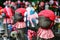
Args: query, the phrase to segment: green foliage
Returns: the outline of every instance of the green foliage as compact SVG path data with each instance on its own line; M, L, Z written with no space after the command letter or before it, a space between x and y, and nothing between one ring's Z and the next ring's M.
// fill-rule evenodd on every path
M47 2L45 1L50 1L48 0L29 0L30 2L34 1L32 2L40 1L41 2L42 1Z
M5 1L6 0L0 0L0 6L4 7L3 4Z

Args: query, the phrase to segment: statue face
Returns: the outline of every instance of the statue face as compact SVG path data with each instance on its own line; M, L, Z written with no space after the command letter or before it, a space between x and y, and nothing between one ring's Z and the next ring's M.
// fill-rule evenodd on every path
M23 16L19 13L15 13L15 19L18 20L22 20L23 18Z
M39 26L43 28L45 28L50 27L51 24L51 20L50 19L43 16L40 16L39 19Z

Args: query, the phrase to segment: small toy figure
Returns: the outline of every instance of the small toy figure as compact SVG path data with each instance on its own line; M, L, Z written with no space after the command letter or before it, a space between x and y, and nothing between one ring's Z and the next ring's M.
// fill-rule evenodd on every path
M3 11L2 15L4 20L3 21L5 32L4 36L9 37L10 35L7 34L11 34L10 33L12 29L11 30L13 22L13 17L12 19L13 15L13 12L9 5L6 5L5 8L4 7L2 11ZM10 26L9 27L9 25L10 25ZM8 36L6 36L6 35L7 35Z
M55 17L56 17L53 11L49 10L45 10L41 11L38 15L39 15L39 20L38 18L39 22L39 28L37 34L37 40L52 40L53 37L54 39L54 35L51 29L54 24Z
M23 35L25 35L25 31L26 25L23 19L24 17L24 12L27 11L23 8L18 8L15 12L15 23L13 27L13 31L14 30L16 29L17 33L17 38L20 40L25 40L25 36Z

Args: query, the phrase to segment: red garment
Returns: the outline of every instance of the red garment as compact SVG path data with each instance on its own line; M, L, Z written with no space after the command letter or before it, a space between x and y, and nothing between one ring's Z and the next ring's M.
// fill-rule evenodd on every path
M10 18L6 18L3 20L3 24L9 23L13 23L13 19Z
M45 29L39 28L37 34L38 37L45 39L49 39L54 37L54 35L51 29Z
M44 39L49 39L54 37L54 35L51 29L50 28L51 27L52 27L54 21L56 17L53 11L49 10L44 10L42 11L37 15L42 16L49 18L52 22L52 24L50 26L49 29L45 29L41 28L38 29L37 36Z
M3 11L6 15L7 17L11 18L13 15L13 10L9 7L5 8L4 7Z
M25 22L17 22L16 25L15 23L13 27L16 27L18 29L23 28L27 27L26 26Z
M31 30L28 30L28 36L29 40L32 40L33 35L35 38L36 36L36 32Z
M0 11L2 9L1 5L0 7Z
M2 12L2 7L0 5L0 16Z
M26 10L25 8L18 8L15 12L21 13L22 15L23 16L25 15L23 14L27 11Z
M53 11L49 10L45 10L41 11L38 15L39 16L44 16L48 18L52 21L54 21L56 16L55 15Z

